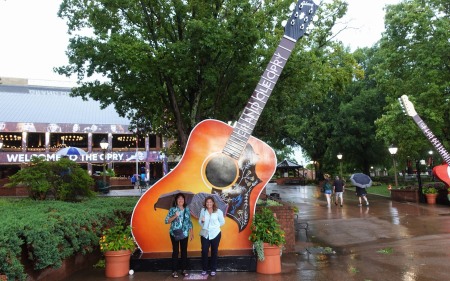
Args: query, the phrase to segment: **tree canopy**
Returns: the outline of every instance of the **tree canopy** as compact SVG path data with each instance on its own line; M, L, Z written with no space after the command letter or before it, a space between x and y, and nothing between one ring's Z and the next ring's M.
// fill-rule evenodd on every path
M414 105L416 111L427 124L439 140L449 149L450 145L450 16L450 7L448 1L434 0L421 1L417 0L408 0L396 5L388 6L385 19L386 31L381 39L378 54L383 60L377 64L374 76L379 90L385 94L387 103L382 114L377 121L377 136L387 143L393 143L399 147L399 154L401 158L423 159L432 146L412 120L403 113L397 99L402 95L407 95Z
M70 64L57 68L58 73L66 75L78 74L80 86L73 89L73 95L92 98L101 102L102 106L114 105L118 113L129 118L136 129L143 133L160 133L169 138L176 138L180 149L184 149L190 132L197 123L211 117L225 122L237 120L283 34L282 20L289 18L289 1L232 0L228 1L197 1L97 0L89 1L63 0L58 16L66 20L71 37L67 52ZM372 165L387 166L387 146L392 143L398 145L400 156L418 158L430 149L430 145L416 125L403 114L397 99L404 94L409 95L420 115L447 148L450 143L450 70L450 33L449 6L446 0L405 0L398 4L386 6L385 31L380 42L369 48L358 49L353 53L340 42L334 42L333 27L347 11L347 3L342 0L321 2L313 31L298 42L253 133L257 137L267 142L284 157L289 151L286 147L301 146L306 156L317 163L316 170L336 171L337 163L336 154L343 153L347 170L368 172ZM96 74L104 75L104 80L85 80Z

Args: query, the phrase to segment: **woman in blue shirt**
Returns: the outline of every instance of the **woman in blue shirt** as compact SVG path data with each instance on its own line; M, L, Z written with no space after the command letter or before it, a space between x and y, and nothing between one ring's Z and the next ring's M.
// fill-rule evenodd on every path
M217 269L218 249L221 237L221 231L220 227L224 225L225 221L223 213L217 206L212 196L207 196L205 200L204 204L199 216L199 223L202 229L207 230L205 236L201 236L201 245L202 271L202 275L206 275L208 268L208 256L209 248L211 248L211 270L210 275L215 277Z
M174 200L173 207L171 207L165 219L166 224L171 224L169 232L173 250L172 255L172 276L177 279L178 262L179 249L181 249L181 268L183 276L189 276L186 270L187 264L187 256L188 238L189 236L191 241L193 238L193 225L190 219L190 211L186 204L185 197L183 193L179 193L175 195ZM173 231L178 229L182 229L184 234L185 238L177 241L175 239Z

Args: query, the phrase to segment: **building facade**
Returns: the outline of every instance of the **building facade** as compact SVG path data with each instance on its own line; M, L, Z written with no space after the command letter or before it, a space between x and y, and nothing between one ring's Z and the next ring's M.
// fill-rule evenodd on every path
M162 177L167 171L167 158L160 152L164 146L162 137L155 135L137 135L128 130L129 120L119 116L112 106L102 109L99 102L90 99L86 101L79 97L70 97L70 88L51 87L28 85L26 79L6 79L2 77L0 88L0 141L2 145L0 152L0 179L12 175L29 162L33 156L45 157L49 161L56 161L62 156L57 152L66 147L76 147L82 150L82 155L67 155L70 159L77 162L91 174L102 171L104 164L115 171L116 176L129 177L136 173L140 174L144 173L148 179ZM99 145L105 139L109 145L107 150L103 151Z

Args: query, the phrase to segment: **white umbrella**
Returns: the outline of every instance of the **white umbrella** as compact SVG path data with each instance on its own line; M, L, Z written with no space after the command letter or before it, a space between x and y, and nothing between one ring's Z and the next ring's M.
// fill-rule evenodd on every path
M67 147L59 150L54 154L64 156L76 155L80 156L83 155L87 155L87 152L79 148L75 147Z

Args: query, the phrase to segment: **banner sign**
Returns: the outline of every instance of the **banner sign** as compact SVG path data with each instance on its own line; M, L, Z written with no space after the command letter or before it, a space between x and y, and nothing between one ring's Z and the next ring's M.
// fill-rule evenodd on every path
M125 163L130 162L136 162L136 157L138 162L162 162L163 159L159 151L139 151L137 152L109 152L105 154L106 162L121 162ZM0 163L5 164L18 164L31 162L30 161L32 157L44 157L48 161L57 161L64 156L55 153L35 152L0 152ZM92 152L85 155L67 155L69 159L78 163L87 163L104 162L104 156L103 152Z

